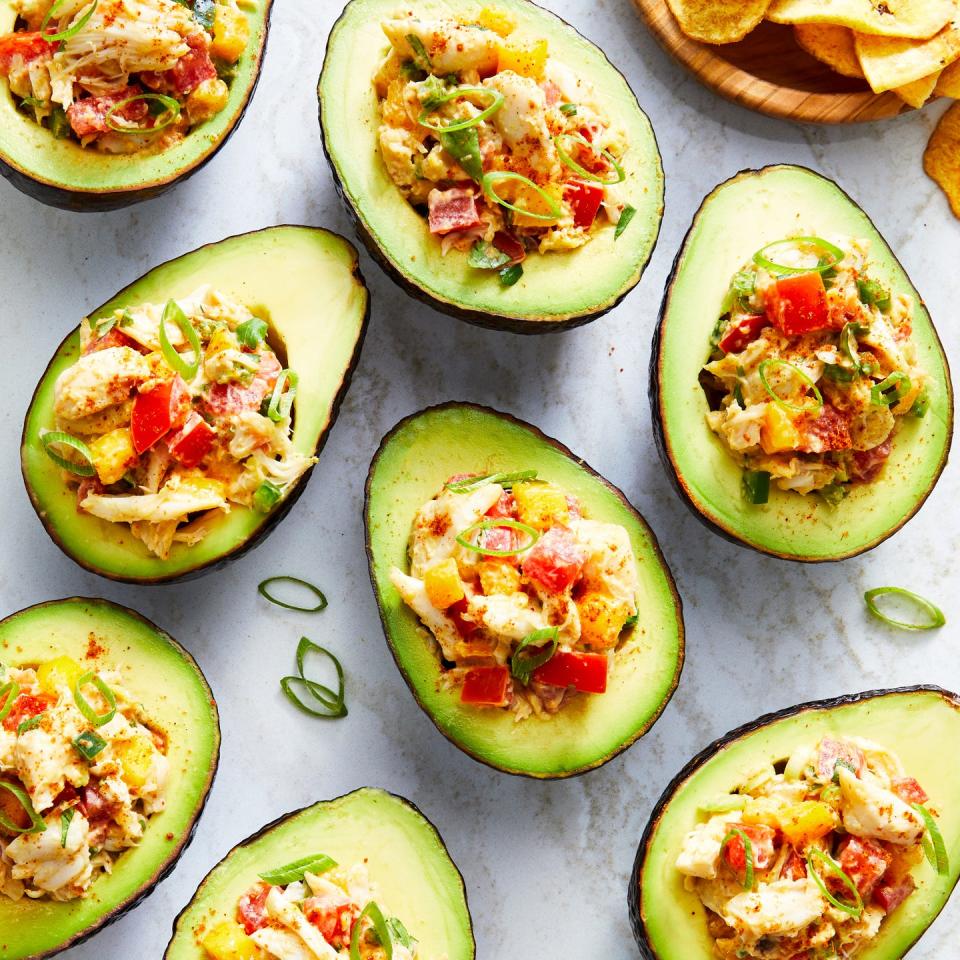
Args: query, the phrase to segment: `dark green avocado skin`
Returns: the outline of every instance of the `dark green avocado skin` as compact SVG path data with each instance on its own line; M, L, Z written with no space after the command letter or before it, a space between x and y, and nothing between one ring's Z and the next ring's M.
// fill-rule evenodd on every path
M960 696L935 685L914 685L895 688L873 690L817 701L811 701L764 715L733 730L716 740L691 759L666 787L653 809L640 841L630 878L627 894L629 919L639 951L644 960L664 960L653 948L648 939L642 917L640 901L641 891L640 882L650 841L666 809L682 784L705 763L732 742L743 739L771 724L810 710L832 709L890 695L931 692L951 700L960 709ZM937 918L931 916L927 927ZM917 934L918 941L926 927ZM683 960L700 960L692 957Z

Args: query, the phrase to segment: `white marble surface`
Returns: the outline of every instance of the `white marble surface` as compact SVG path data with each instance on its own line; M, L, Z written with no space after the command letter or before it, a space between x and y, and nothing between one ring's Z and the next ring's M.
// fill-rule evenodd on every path
M314 88L339 0L278 0L261 85L240 130L206 170L158 200L113 214L80 216L45 208L0 182L0 298L6 358L0 436L3 517L0 595L4 614L36 602L71 595L102 595L141 610L194 651L219 698L224 733L221 770L194 841L171 877L140 907L70 956L71 960L161 956L174 917L203 875L233 844L283 812L369 783L414 798L437 823L466 878L481 958L627 958L637 956L627 922L626 885L635 847L653 802L676 770L709 740L761 713L803 700L888 685L933 681L960 690L954 626L932 636L895 634L865 619L863 589L892 583L918 589L960 619L956 558L960 550L958 470L951 464L924 510L898 536L866 556L837 565L802 568L755 555L716 538L694 520L669 488L651 441L646 375L650 338L669 264L704 193L740 169L783 161L803 163L839 180L877 222L922 290L951 357L959 356L960 230L941 195L921 170L921 153L941 106L889 124L839 129L799 127L748 113L705 92L655 45L627 0L548 0L547 4L599 43L626 74L657 129L667 178L666 217L656 253L641 284L618 310L590 326L550 339L524 339L473 328L433 313L402 295L364 254L361 263L373 295L373 318L354 384L305 495L267 543L227 570L188 585L140 589L104 581L71 564L46 536L23 491L17 463L21 421L33 387L55 347L83 313L158 262L231 234L282 222L317 224L351 234L321 151ZM445 741L413 702L387 651L367 576L361 517L363 478L380 437L401 415L453 397L487 403L530 420L568 444L627 493L657 531L686 605L687 663L678 692L654 730L622 757L586 777L557 784L505 777L470 760ZM302 632L339 651L347 667L350 717L334 725L314 721L291 710L277 688ZM324 586L331 608L314 619L269 608L255 593L258 580L281 571L297 573ZM960 932L959 896L911 955L921 960L954 956Z

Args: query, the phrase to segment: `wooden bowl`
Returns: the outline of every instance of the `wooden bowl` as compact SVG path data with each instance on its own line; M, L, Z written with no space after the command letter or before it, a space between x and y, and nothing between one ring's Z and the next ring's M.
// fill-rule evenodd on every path
M633 0L646 23L663 48L694 74L700 82L722 96L750 109L775 117L810 123L843 124L891 118L912 109L893 93L874 94L864 80L844 77L809 55L796 43L792 28L765 21L741 42L724 45L704 44L686 37L664 0Z

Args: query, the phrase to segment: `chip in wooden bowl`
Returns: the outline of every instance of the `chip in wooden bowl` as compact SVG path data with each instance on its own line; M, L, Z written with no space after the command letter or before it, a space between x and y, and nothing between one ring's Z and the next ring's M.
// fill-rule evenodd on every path
M741 40L757 27L764 18L771 0L743 0L733 4L725 0L666 0L684 35L692 39L711 44L728 44Z
M799 46L816 59L825 64L841 75L861 79L864 75L857 55L854 32L847 27L820 23L796 24L794 28L795 37Z
M935 35L951 21L956 12L955 0L886 0L882 4L871 0L774 0L767 12L767 18L775 22L790 24L823 23L845 26L862 33L918 39L926 39Z
M955 215L960 219L960 103L953 105L942 117L930 140L924 155L924 170L945 192Z
M922 41L877 36L857 33L855 37L856 50L863 71L874 92L879 93L909 84L939 73L946 67L960 58L960 8L956 8L954 20L933 37Z

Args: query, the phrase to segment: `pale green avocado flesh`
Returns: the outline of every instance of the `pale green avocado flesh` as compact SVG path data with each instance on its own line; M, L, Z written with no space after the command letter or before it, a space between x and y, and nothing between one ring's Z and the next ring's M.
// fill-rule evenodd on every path
M953 394L946 357L923 301L897 259L868 217L836 184L804 168L783 166L745 172L717 188L705 201L690 230L668 286L651 373L651 394L661 449L684 499L703 520L726 536L761 551L792 559L811 561L842 559L872 548L901 527L921 506L945 466L952 432ZM771 488L770 503L759 507L746 502L741 491L742 471L707 425L708 403L697 379L708 357L710 337L732 278L766 243L801 234L864 239L870 241L870 275L897 293L912 297L914 308L914 335L920 363L930 376L931 405L924 419L905 418L895 436L892 454L876 481L853 485L850 495L835 508L816 497Z
M658 236L663 207L663 175L654 132L622 75L610 64L603 52L554 15L525 0L499 0L495 7L517 20L517 36L548 40L550 54L594 85L597 97L612 122L624 128L630 147L623 164L628 178L622 186L624 202L638 210L634 220L615 243L613 226L602 226L585 247L573 252L529 255L522 279L512 287L501 286L496 271L479 271L467 265L467 254L452 250L444 256L438 238L430 234L425 219L405 200L388 175L379 150L379 110L372 79L389 46L380 24L409 9L420 19L475 18L485 4L476 0L421 0L400 9L393 0L351 0L331 33L318 91L325 148L342 193L357 219L360 232L371 251L405 288L440 308L476 322L534 333L536 328L588 320L613 307L639 280Z
M760 767L785 760L800 745L814 745L823 737L857 736L874 741L898 754L909 776L916 778L930 796L929 807L936 809L949 860L949 873L941 876L925 861L912 872L918 888L882 925L878 936L857 955L858 960L899 960L941 912L960 876L960 768L953 760L950 746L960 742L960 705L955 696L936 689L910 689L883 691L801 707L766 719L713 746L669 788L655 811L639 854L631 889L632 921L645 960L709 960L715 956L706 925L705 910L696 894L686 890L675 863L687 833L704 819L697 808L735 790Z
M633 743L659 716L679 680L684 652L682 613L674 584L651 529L621 494L564 447L523 422L485 408L464 404L452 404L423 411L402 422L385 438L373 462L367 482L366 524L371 574L389 647L416 699L445 736L475 758L506 772L545 778L569 776L598 766ZM621 525L629 532L637 563L640 587L638 596L639 622L618 651L605 694L575 696L555 715L516 722L511 711L462 705L458 689L441 683L441 663L432 637L402 600L389 578L392 566L408 571L407 545L414 517L452 475L538 470L538 478L554 482L582 501L587 517Z
M243 8L250 26L250 39L234 70L227 106L210 120L196 126L178 143L165 150L148 150L128 155L114 155L81 146L74 139L56 139L49 130L38 125L29 113L17 108L19 100L12 95L5 78L0 78L0 171L24 191L45 202L73 209L108 209L151 196L198 168L214 154L239 123L257 82L266 41L273 0L260 0ZM14 30L19 0L0 0L0 35Z
M153 269L89 315L93 322L124 306L185 296L205 283L231 296L265 319L285 348L287 365L301 377L294 405L293 446L308 457L317 453L334 419L360 349L368 312L367 291L357 271L356 250L339 236L317 228L283 226L241 235L199 249ZM76 562L104 576L134 582L168 580L193 573L243 551L267 532L307 481L306 474L271 515L236 505L212 523L210 533L196 545L176 544L166 560L152 555L124 524L108 522L77 511L75 491L67 486L58 467L48 458L39 440L41 430L54 428L54 388L58 375L78 359L80 347L79 331L73 331L61 345L38 386L26 418L21 451L23 476L36 510L54 539Z
M397 916L419 944L419 957L452 960L474 960L475 944L463 881L435 828L409 802L378 789L365 788L335 800L317 803L279 820L234 848L205 878L191 902L178 917L172 938L164 956L165 960L206 960L207 955L199 943L206 931L227 920L235 920L237 901L249 888L259 882L259 874L315 854L326 854L345 869L365 862L378 906L389 916Z
M0 895L0 960L47 957L94 932L140 900L171 869L190 838L205 803L218 762L220 736L217 709L211 693L195 661L164 632L131 611L103 600L76 598L33 606L0 622L0 662L10 666L32 666L61 655L70 656L89 670L111 669L120 673L124 687L142 704L150 724L167 735L170 775L165 809L149 819L142 843L120 855L111 874L97 878L87 897L69 902L24 899L14 902Z

